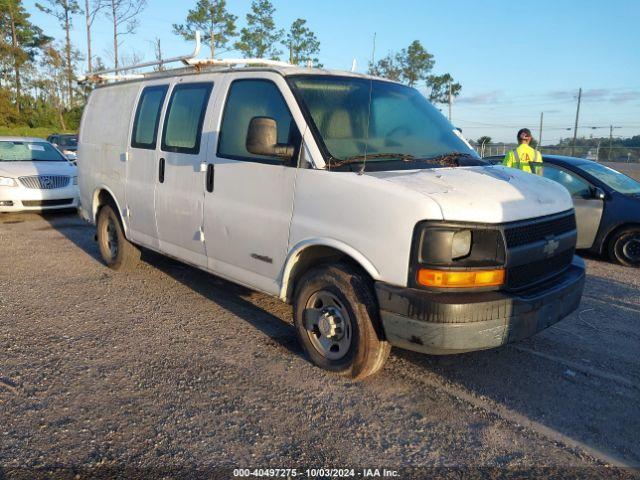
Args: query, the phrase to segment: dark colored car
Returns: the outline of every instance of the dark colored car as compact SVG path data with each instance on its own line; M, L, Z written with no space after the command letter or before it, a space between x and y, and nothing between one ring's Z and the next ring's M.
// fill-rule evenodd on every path
M47 137L47 141L51 143L55 146L70 160L75 161L77 156L78 140L78 136L75 134L53 134Z
M536 168L536 172L565 186L573 197L578 229L577 248L587 250L593 253L608 255L611 259L628 266L640 267L640 182L608 167L590 160L556 155L543 155L543 163ZM493 156L483 159L493 164L500 164L504 156Z

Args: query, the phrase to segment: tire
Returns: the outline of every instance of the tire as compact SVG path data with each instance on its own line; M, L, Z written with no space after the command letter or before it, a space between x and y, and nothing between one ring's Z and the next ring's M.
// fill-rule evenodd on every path
M345 264L334 264L314 268L305 273L297 283L294 295L294 324L298 338L309 360L319 367L353 379L362 379L375 373L381 369L390 353L391 345L384 339L379 320L377 301L369 278L355 268Z
M614 235L609 243L609 256L612 260L629 267L640 267L640 227L632 227L621 230Z
M127 270L135 267L139 261L141 254L140 250L126 239L122 226L122 223L116 209L111 205L105 205L99 210L97 221L97 241L99 250L102 257L107 266L115 270Z

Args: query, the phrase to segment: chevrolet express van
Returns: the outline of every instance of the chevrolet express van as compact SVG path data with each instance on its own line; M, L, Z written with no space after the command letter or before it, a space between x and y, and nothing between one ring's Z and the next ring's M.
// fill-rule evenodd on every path
M576 227L571 197L563 186L545 178L483 162L455 128L417 90L397 83L365 75L272 64L265 67L184 69L146 75L97 87L91 95L82 118L79 142L79 179L82 217L96 224L98 248L107 265L117 270L134 266L143 246L242 285L279 297L293 306L295 331L309 359L320 367L353 378L362 378L379 371L393 346L431 354L449 354L496 347L533 335L574 311L580 302L585 276L584 263L575 255Z

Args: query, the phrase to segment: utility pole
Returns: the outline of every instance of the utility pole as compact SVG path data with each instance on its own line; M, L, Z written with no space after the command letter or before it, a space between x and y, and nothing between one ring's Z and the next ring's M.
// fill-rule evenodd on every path
M452 88L451 81L449 81L448 88L448 118L451 123L452 120Z
M608 161L611 161L612 152L613 130L615 129L619 129L623 127L610 125L609 147L608 157Z
M611 161L612 147L613 126L614 125L610 125L610 129L609 146L608 159L609 163Z
M541 150L540 149L542 142L543 121L543 112L541 112L540 115L539 137L538 141L537 150Z
M574 156L575 150L575 146L577 138L577 132L579 117L580 106L581 100L581 93L582 89L580 87L579 89L576 114L573 139L571 151L571 156Z

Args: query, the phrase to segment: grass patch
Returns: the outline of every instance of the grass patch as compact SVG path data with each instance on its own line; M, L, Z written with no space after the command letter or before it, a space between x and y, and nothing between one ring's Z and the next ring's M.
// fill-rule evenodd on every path
M77 133L70 131L62 131L53 127L40 127L34 128L26 126L16 126L10 127L0 126L0 136L17 136L36 137L46 139L50 135L56 133Z

